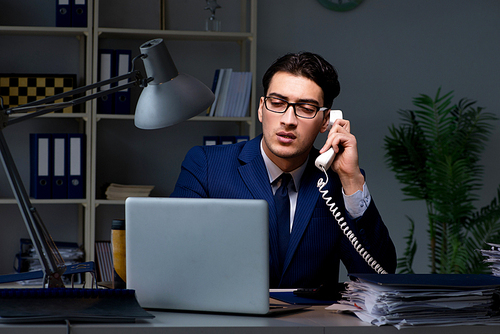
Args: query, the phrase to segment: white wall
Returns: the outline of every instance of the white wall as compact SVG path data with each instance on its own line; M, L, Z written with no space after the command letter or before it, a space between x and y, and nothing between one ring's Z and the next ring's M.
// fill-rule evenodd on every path
M403 252L408 225L407 215L415 219L419 248L414 268L419 273L429 273L427 257L427 221L423 203L403 201L400 185L385 163L383 141L390 125L399 123L397 110L412 108L412 98L422 94L434 95L440 86L444 93L453 90L456 102L463 97L477 100L479 105L500 117L500 61L500 0L444 0L436 1L366 0L357 8L349 12L335 12L322 7L316 0L261 0L258 6L258 75L259 80L272 61L285 53L304 50L319 53L338 69L342 92L334 103L352 123L352 130L359 142L360 164L367 172L367 179L370 190L396 245L399 257ZM485 205L492 200L500 183L498 150L500 141L500 126L497 122L490 143L485 149L483 163L485 167L484 186L478 207Z

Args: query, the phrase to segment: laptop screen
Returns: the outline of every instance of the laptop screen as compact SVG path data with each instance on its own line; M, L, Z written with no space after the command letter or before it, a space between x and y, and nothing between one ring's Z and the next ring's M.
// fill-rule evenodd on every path
M149 308L223 312L266 314L269 309L269 253L268 206L265 200L220 199L166 198L140 197L126 199L126 246L127 288L136 290L138 300L142 307Z

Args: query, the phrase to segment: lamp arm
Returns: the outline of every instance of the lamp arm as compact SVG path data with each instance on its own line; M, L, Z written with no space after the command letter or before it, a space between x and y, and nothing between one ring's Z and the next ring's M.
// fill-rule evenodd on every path
M109 89L88 95L78 98L75 99L71 101L70 102L75 105L78 104L94 99L114 93L120 91L124 89L131 88L135 86L140 86L139 82L135 81L113 87Z
M44 274L44 286L46 282L51 287L64 287L62 280L62 275L65 270L64 262L61 257L56 247L54 247L53 242L36 210L31 203L9 149L4 137L2 129L0 129L0 151L3 165L7 173L10 184L15 196L28 232L40 259Z
M153 78L144 79L139 71L133 71L126 74L95 83L20 106L2 110L0 114L0 155L12 189L31 239L40 259L44 274L43 283L51 287L64 287L62 276L66 268L63 260L41 218L30 200L5 139L3 129L7 126L49 113L69 106L78 104L128 88L135 86L145 87ZM84 93L90 90L124 80L133 79L133 80L118 86L74 99L68 102L58 103L51 103L59 99ZM25 112L32 109L36 111L10 120L8 116L18 112Z
M115 77L59 94L22 105L7 109L3 113L8 116L15 113L33 110L36 111L17 118L10 119L5 122L4 123L3 127L17 123L68 107L69 106L80 104L90 100L111 94L118 91L136 86L142 87L146 86L148 82L153 79L143 79L141 72L136 70L120 76ZM128 80L133 78L133 81L91 94L80 97L67 102L57 103L51 103L57 100L71 96L75 96L86 92L90 90L98 88L124 80Z
M40 217L31 203L8 147L2 130L7 126L57 110L73 105L78 104L134 86L145 87L151 82L151 89L145 88L141 94L136 108L135 123L137 127L150 129L168 126L178 123L198 114L210 106L214 100L214 94L210 89L197 80L186 75L179 75L174 63L162 39L156 39L145 43L141 47L142 54L133 59L133 64L138 59L143 58L146 78L141 75L140 71L133 70L129 73L102 81L20 106L3 110L0 102L0 155L10 183L20 209L28 231L40 258L44 273L44 282L50 287L64 286L61 277L65 270L64 263ZM86 95L88 90L95 89L127 79L127 83L104 90ZM174 104L172 115L155 115L151 116L148 112L152 110L154 114L158 114L156 109L169 109L164 106ZM33 110L35 111L9 120L9 116L15 113L26 112ZM72 96L72 101L54 104L55 101ZM86 96L76 97L81 94Z

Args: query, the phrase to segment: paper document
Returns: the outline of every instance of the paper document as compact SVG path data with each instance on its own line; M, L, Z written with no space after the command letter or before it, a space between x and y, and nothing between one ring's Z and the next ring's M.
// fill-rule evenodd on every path
M492 248L489 250L481 250L482 255L486 257L485 262L490 263L489 267L490 267L491 270L493 275L496 276L500 277L500 245L498 244L488 243L488 245Z
M500 324L500 317L498 308L494 302L494 295L500 293L500 277L485 275L442 275L436 274L422 275L399 275L355 274L350 277L354 280L348 283L346 291L339 302L327 308L329 310L354 312L362 321L379 326L384 325L392 325L399 329L411 326L431 325L436 326L483 324Z

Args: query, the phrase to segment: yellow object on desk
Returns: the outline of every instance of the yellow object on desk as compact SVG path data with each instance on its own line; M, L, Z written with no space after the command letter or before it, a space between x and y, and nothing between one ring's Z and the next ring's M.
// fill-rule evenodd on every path
M112 238L111 243L112 247L113 263L114 270L113 277L113 288L118 288L123 289L126 285L126 260L125 221L120 219L115 219L112 223Z

